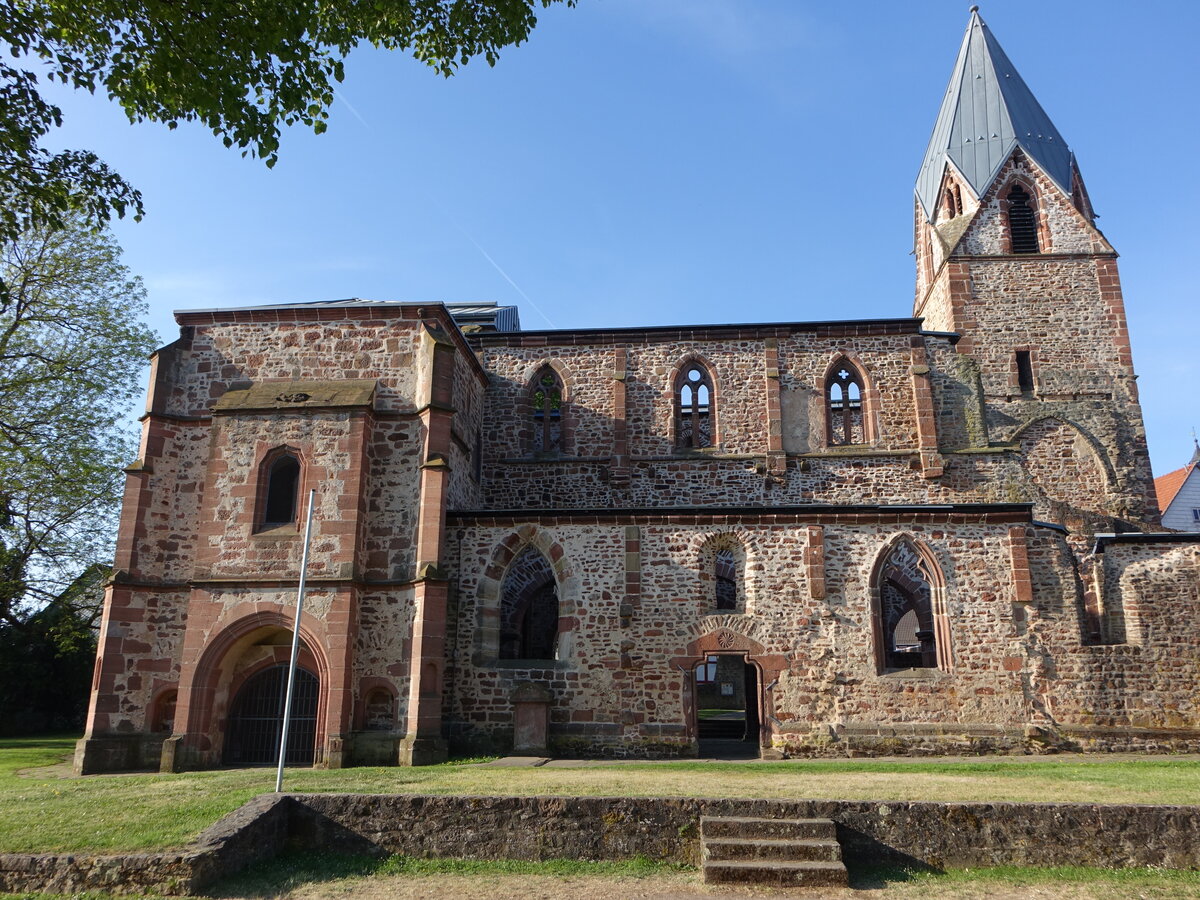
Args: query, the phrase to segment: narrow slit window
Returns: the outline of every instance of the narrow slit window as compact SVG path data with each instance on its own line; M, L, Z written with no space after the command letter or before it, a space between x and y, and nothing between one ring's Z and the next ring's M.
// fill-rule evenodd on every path
M286 454L280 456L270 464L267 475L266 500L263 519L263 526L273 526L294 523L296 519L300 471L299 461L292 455Z
M1015 254L1035 254L1039 252L1036 215L1031 203L1031 195L1018 183L1008 192L1008 217L1011 246L1011 252Z
M1035 387L1031 356L1031 351L1025 350L1019 350L1015 352L1019 390L1024 394L1029 394L1033 392Z

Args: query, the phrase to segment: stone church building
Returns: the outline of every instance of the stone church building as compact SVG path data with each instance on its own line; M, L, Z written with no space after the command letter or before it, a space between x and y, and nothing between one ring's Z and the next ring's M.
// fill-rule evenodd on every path
M542 331L520 330L514 308L355 301L179 312L180 338L155 353L139 459L129 468L113 578L108 588L87 729L75 762L82 773L161 764L163 770L269 763L276 752L309 489L317 491L289 760L326 766L435 762L452 752L529 752L616 757L694 757L707 736L738 740L761 755L1200 748L1200 536L1166 532L1159 522L1114 249L1095 225L1092 203L1072 151L974 10L918 176L914 196L916 291L911 318Z

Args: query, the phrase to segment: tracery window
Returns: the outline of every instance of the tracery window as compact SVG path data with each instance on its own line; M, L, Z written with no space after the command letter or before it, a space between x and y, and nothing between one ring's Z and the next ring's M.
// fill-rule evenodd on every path
M562 452L564 448L563 409L563 388L561 380L553 368L545 365L535 376L531 389L531 404L533 433L532 448L534 453L549 452Z
M879 657L881 669L887 670L949 667L948 631L944 615L939 614L936 593L936 581L929 569L929 562L907 541L901 541L890 550L879 571L877 618L882 645Z
M699 362L692 362L684 367L676 381L676 442L678 447L684 449L697 449L713 446L713 383L709 371Z
M863 401L864 385L862 376L858 369L846 359L841 359L831 370L826 381L828 436L828 446L837 446L861 444L866 442Z
M516 556L505 575L502 585L499 658L506 659L551 660L556 658L558 632L559 604L556 581L553 569L545 556L532 547L526 547Z
M282 452L268 462L266 468L265 498L261 526L266 527L295 523L297 518L297 506L300 482L301 465L296 456L289 452Z
M1035 254L1039 252L1036 215L1030 194L1019 183L1013 185L1007 194L1008 206L1008 219L1011 253L1016 254Z

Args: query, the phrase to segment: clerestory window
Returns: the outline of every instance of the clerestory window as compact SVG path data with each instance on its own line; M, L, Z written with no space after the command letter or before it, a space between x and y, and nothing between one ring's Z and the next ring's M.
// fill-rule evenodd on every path
M537 373L531 386L532 446L533 453L563 453L565 441L563 417L563 387L562 382L555 370L549 366L545 366Z
M826 381L827 417L827 436L829 446L844 446L866 443L866 437L863 401L864 386L863 377L857 368L847 360L841 359L831 370Z
M709 371L700 363L693 362L684 367L676 381L676 443L680 449L696 449L710 447L714 444L713 411L713 383Z

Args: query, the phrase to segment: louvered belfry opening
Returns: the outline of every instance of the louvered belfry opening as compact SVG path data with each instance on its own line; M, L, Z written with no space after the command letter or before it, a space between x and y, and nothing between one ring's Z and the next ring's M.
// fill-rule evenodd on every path
M1013 186L1008 195L1009 208L1008 212L1011 252L1015 254L1039 253L1036 214L1030 204L1030 195L1019 184Z

